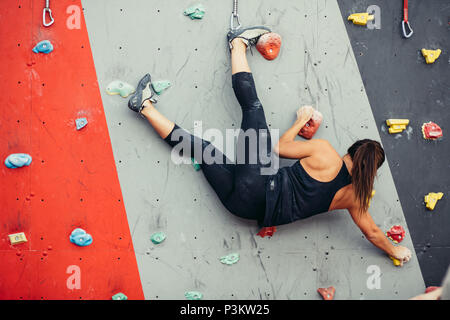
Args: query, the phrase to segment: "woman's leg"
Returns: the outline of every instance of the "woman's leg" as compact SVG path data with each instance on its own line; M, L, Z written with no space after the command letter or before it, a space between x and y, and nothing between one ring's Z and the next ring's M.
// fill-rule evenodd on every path
M144 107L141 112L159 135L163 139L172 147L176 146L179 142L190 146L188 150L191 153L185 155L195 159L199 163L206 178L224 205L230 210L227 205L227 201L234 188L234 166L229 159L209 142L193 135L181 128L161 114L152 104L148 99L143 104ZM215 159L221 159L216 163L208 164L208 161L204 161L203 157L206 153L203 152L208 148L207 154L212 156ZM195 150L201 151L200 155L196 154Z
M271 143L270 132L267 125L263 107L258 98L253 77L247 61L246 55L247 49L245 43L239 38L232 40L232 49L231 53L232 61L232 82L234 91L237 99L241 106L243 115L241 126L241 131L238 138L237 153L237 163L235 171L235 175L236 191L241 199L245 199L247 210L258 212L261 216L265 211L265 186L268 176L263 174L261 170L264 167L270 167Z

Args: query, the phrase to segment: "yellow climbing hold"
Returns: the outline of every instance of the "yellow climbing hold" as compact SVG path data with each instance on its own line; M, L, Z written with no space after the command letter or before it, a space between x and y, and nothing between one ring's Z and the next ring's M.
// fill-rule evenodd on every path
M353 24L360 25L366 25L368 21L370 21L374 19L374 15L370 15L369 13L354 13L349 16L348 19L349 20L353 21Z
M435 62L435 61L440 55L442 51L440 50L442 49L432 50L428 50L423 48L421 51L423 56L424 56L427 64L431 64Z
M434 193L432 192L426 195L425 195L424 199L426 206L426 208L430 210L434 210L435 207L438 200L442 199L442 198L444 194L442 192Z
M406 129L406 127L409 123L409 120L407 119L387 119L386 122L387 126L389 126L389 132L390 134L399 133Z
M397 266L401 266L401 261L391 256L389 256L391 260L392 260L394 265Z
M13 245L22 243L27 242L27 239L24 233L22 231L21 233L17 233L8 235L11 243Z
M371 196L370 196L368 205L370 208L371 202L371 200L374 196L376 192L375 190L372 190Z

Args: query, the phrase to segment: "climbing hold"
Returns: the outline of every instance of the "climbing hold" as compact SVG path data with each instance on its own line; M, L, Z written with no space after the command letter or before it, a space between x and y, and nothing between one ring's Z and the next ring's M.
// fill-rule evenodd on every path
M430 121L431 122L425 123L422 126L422 131L424 139L430 140L434 140L439 138L443 136L442 130L437 124Z
M201 168L200 164L193 158L191 158L192 164L195 170L195 171L199 171Z
M318 288L317 291L323 298L325 300L333 300L335 292L335 288L332 286L331 286L327 288Z
M117 95L119 94L124 98L128 97L131 94L135 92L135 88L130 84L127 83L120 80L114 80L107 86L106 91L109 95Z
M442 49L432 50L428 50L423 48L421 51L423 56L424 56L427 64L431 64L435 62L435 61L440 55L442 51L440 50Z
M224 264L230 265L234 264L238 262L240 257L239 254L240 253L231 253L231 254L224 256L220 258L220 262Z
M372 190L371 196L369 198L369 202L368 206L370 207L371 203L371 200L374 196L376 192L375 190Z
M348 21L352 21L354 25L366 25L368 21L374 20L374 15L370 15L370 14L366 12L364 13L355 13L348 16Z
M424 199L426 206L426 208L430 210L434 210L436 204L438 200L442 199L442 198L444 194L442 192L434 193L432 192L426 195L425 195Z
M42 53L47 54L53 51L53 49L54 49L52 44L49 40L45 40L40 42L32 49L33 52L38 53Z
M8 235L8 236L10 240L11 245L21 244L22 243L27 242L27 239L24 233L22 232L18 233Z
M389 126L389 132L390 134L399 133L406 129L406 127L409 123L409 120L407 119L387 119L386 122L387 126Z
M158 233L154 233L151 237L151 241L155 244L159 244L164 241L166 237L165 233L161 232L156 232Z
M153 89L157 95L161 95L160 94L171 86L171 82L167 80L160 80L158 81L153 81L152 84L151 83Z
M112 300L128 300L128 297L124 294L120 292L121 293L118 293L112 296Z
M27 154L20 153L16 154L12 154L8 156L5 160L5 166L12 169L30 165L32 161L32 157Z
M71 242L77 245L78 246L87 246L91 244L93 240L91 235L86 233L86 231L80 228L77 228L73 230L69 238Z
M273 236L273 235L276 231L276 227L274 226L270 227L264 227L256 234L263 238L266 236Z
M391 256L388 257L393 261L394 266L402 266L402 265L401 261Z
M198 4L188 8L184 11L184 15L187 16L189 16L192 20L197 19L202 19L205 13L205 9L203 5L202 4Z
M273 60L278 56L281 46L281 37L279 34L272 32L268 32L270 33L263 34L258 40L256 46L257 49L265 59L269 60Z
M185 292L185 298L188 300L201 300L203 298L203 294L199 292L195 291L188 291L190 292Z
M76 129L79 130L83 128L87 125L88 122L86 118L79 118L75 120L76 124Z
M405 231L402 226L398 225L394 225L386 232L386 236L390 239L395 243L399 243L404 240L405 235Z
M430 286L426 288L425 293L429 293L437 289L439 289L439 287L437 286Z
M314 110L313 114L310 120L306 123L304 127L302 127L298 134L298 135L303 137L307 139L311 139L314 136L321 124L323 119L323 115L318 111ZM301 109L301 107L297 112L297 117L299 117Z

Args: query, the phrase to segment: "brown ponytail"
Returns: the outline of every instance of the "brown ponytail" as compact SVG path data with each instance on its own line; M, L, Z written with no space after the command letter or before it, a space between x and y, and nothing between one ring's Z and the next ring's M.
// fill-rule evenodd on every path
M365 212L368 208L370 199L377 170L383 163L385 159L385 153L380 143L376 141L368 139L356 141L348 150L348 153L352 159L353 163L352 172L352 183L358 203L359 201L360 213Z

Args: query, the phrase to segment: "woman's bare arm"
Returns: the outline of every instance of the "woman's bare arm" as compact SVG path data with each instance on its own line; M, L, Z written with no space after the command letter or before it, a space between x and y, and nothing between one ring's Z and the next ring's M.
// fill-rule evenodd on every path
M374 245L385 252L389 255L393 256L395 253L395 247L384 234L375 223L368 211L366 212L360 213L358 208L355 207L348 210L352 218L355 223L360 229L367 239Z

